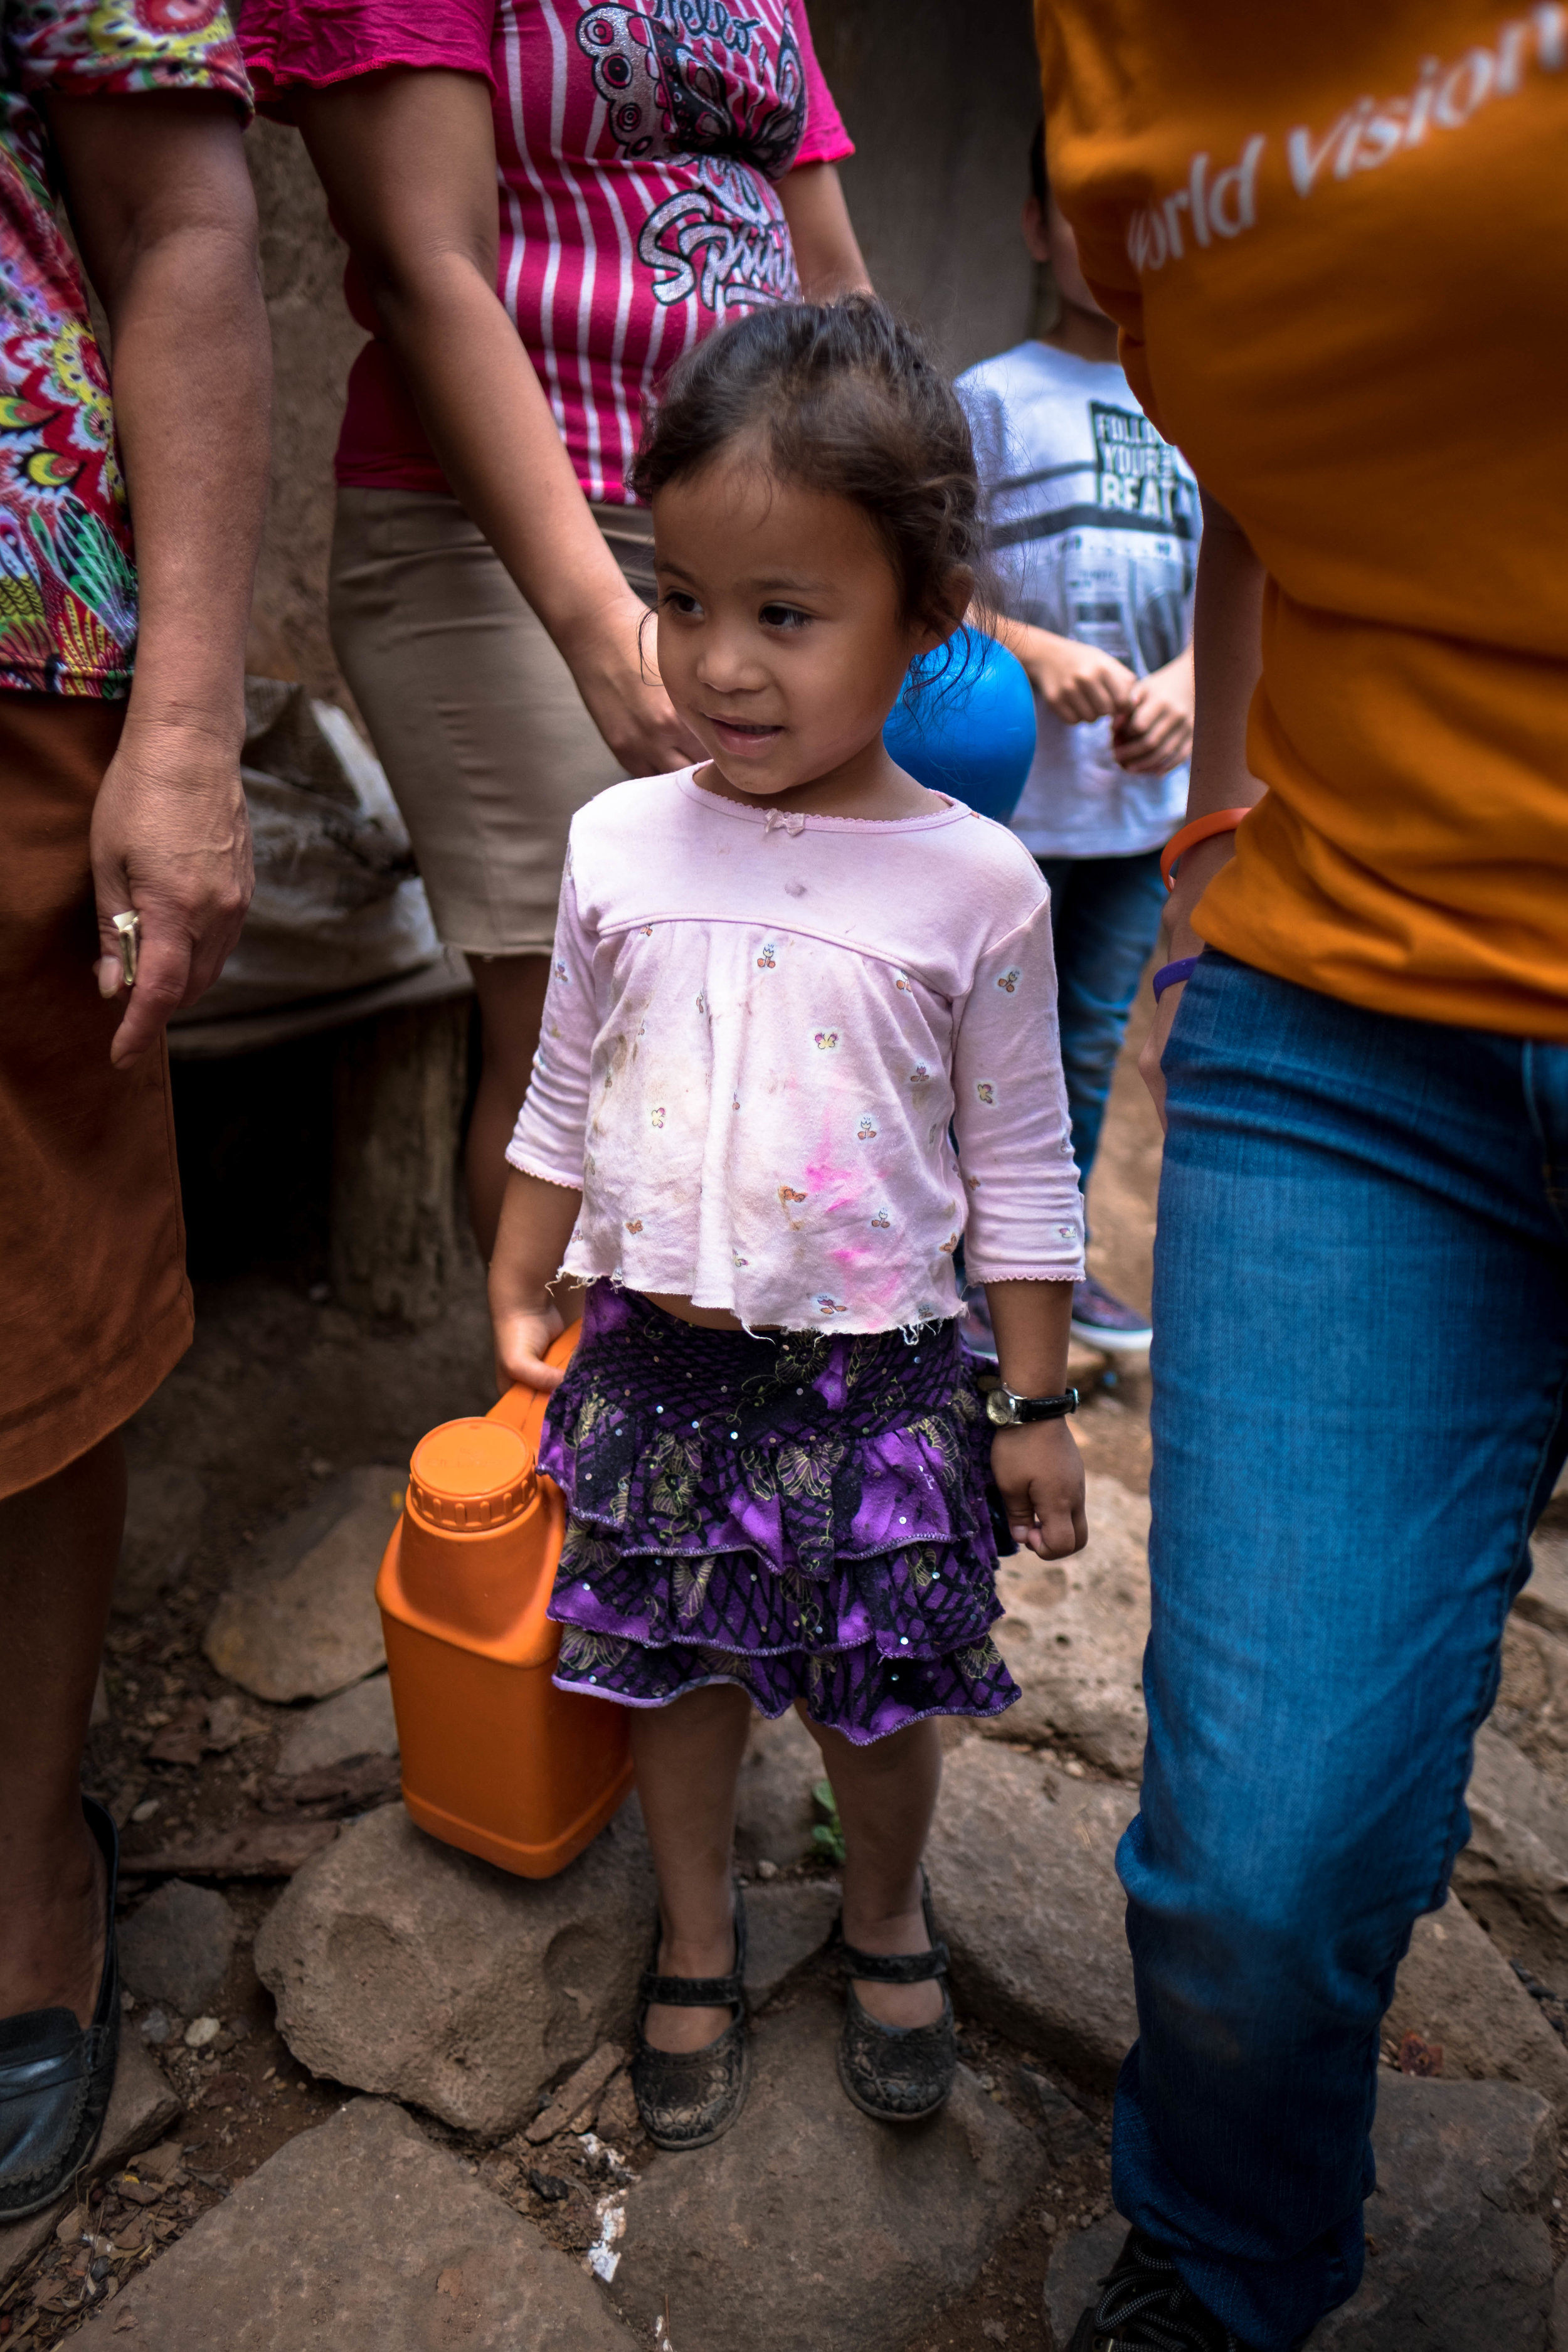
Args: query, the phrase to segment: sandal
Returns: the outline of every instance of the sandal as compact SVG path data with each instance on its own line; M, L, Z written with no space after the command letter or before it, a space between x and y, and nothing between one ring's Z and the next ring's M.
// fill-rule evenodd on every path
M942 1980L943 2013L940 2021L926 2026L904 2028L881 2023L864 2009L849 1981L846 2019L837 2051L837 2070L847 2095L860 2111L879 2121L912 2124L939 2111L952 2093L958 2062L954 2013L945 1980L949 1967L948 1947L937 1937L928 1879L922 1864L922 1908L931 1947L923 1953L900 1955L874 1955L847 1945L843 1937L841 1916L836 1924L830 1948L837 1948L845 1977L875 1983L906 1985L934 1979Z
M657 2147L668 2150L696 2149L718 2139L732 2126L743 2107L749 2079L749 2040L743 1981L747 1952L746 1922L742 1891L738 1884L734 1890L735 1960L731 1971L723 1977L691 1979L670 1977L657 1972L661 1927L656 1923L652 1967L642 1974L630 2076L640 2122ZM669 2052L651 2047L641 2032L648 2007L656 2003L689 2007L731 2007L731 2022L713 2043L692 2052Z
M68 2008L48 2008L0 2019L0 2226L37 2213L68 2191L100 2139L112 2089L119 2051L121 2010L115 1916L119 1845L116 1825L108 1811L93 1799L83 1797L83 1811L105 1863L105 1947L99 1991L91 2024L84 2031Z

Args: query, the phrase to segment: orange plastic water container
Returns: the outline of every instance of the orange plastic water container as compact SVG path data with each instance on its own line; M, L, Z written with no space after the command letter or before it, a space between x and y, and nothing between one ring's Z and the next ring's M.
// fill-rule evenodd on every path
M565 1528L564 1498L536 1464L546 1397L515 1387L484 1417L452 1421L430 1432L414 1452L405 1509L384 1556L377 1585L401 1753L404 1801L412 1818L427 1832L520 1875L545 1878L562 1870L589 1843L629 1794L633 1777L626 1710L614 1703L561 1691L552 1682L561 1631L545 1614ZM565 1364L579 1335L575 1326L549 1351L552 1363Z

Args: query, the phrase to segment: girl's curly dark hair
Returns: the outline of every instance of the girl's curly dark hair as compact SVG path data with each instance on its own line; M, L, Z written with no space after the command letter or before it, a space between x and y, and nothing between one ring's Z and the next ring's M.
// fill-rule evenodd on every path
M718 330L674 364L648 416L628 481L646 502L668 483L696 471L734 441L754 441L760 459L774 477L849 500L866 514L881 540L899 585L900 619L931 628L943 638L958 625L954 575L974 575L982 563L983 528L973 450L964 410L913 331L879 299L856 294L831 304L797 303L763 308Z

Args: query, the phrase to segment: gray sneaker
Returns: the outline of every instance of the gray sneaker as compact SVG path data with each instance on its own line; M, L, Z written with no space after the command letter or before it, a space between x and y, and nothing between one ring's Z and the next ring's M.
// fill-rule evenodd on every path
M1070 1332L1074 1339L1106 1352L1142 1353L1149 1349L1152 1334L1148 1319L1110 1293L1093 1275L1088 1275L1074 1285Z

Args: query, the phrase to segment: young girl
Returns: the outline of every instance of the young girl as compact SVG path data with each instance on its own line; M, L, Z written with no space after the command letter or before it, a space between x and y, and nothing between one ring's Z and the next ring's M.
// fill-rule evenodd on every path
M823 1752L847 1838L841 1939L850 1985L838 2071L849 2098L879 2119L914 2121L947 2098L956 2064L953 2017L921 1862L940 1780L940 1715L995 1716L1018 1696L992 1641L996 1555L984 1492L985 1442L1016 1542L1057 1558L1084 1544L1082 1467L1063 1416L1071 1284L1082 1272L1082 1215L1058 1056L1047 895L1031 857L1006 831L914 782L885 753L881 729L911 661L948 639L970 599L978 530L975 473L963 411L906 330L868 298L830 307L776 306L726 327L677 365L646 436L634 480L655 519L660 676L707 761L605 791L574 820L542 1044L514 1139L490 1285L500 1373L552 1395L542 1458L571 1507L551 1612L565 1626L556 1680L629 1705L640 1799L660 1885L660 1936L643 1992L632 2078L644 2126L662 2147L697 2147L729 2128L745 2096L744 1911L730 1860L737 1779L751 1714L798 1706ZM982 1406L958 1340L952 1255L963 1234L970 1276L986 1283L1003 1384ZM563 1325L551 1291L558 1273L587 1285L581 1341L563 1378L542 1360Z

